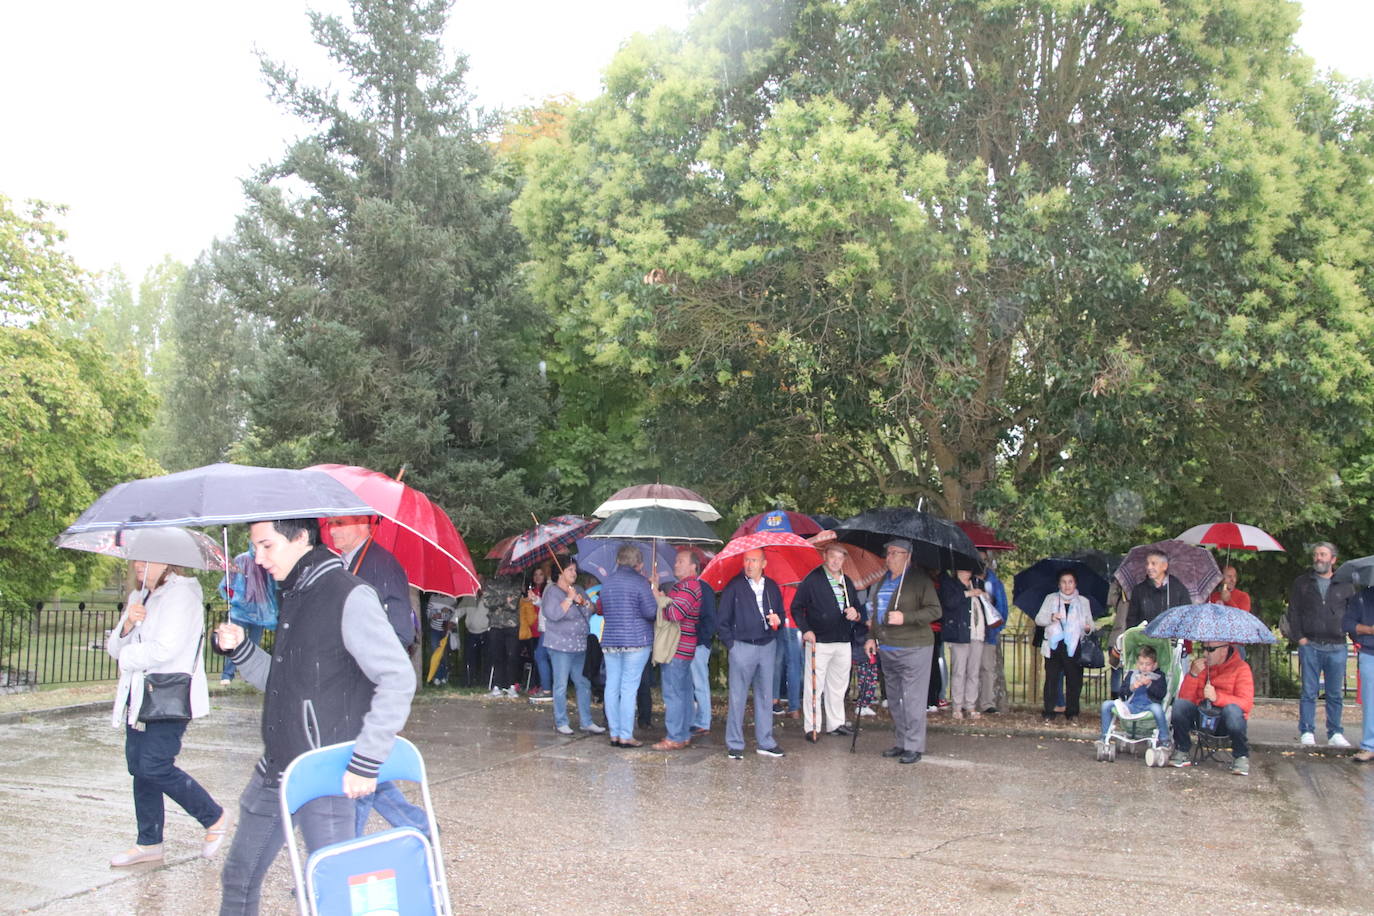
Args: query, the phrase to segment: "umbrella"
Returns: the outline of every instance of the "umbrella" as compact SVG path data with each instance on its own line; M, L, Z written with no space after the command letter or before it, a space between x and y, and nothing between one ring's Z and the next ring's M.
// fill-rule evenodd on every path
M856 589L866 588L881 579L887 571L886 564L882 558L856 545L837 541L835 531L825 530L806 539L821 550L829 543L837 543L847 554L842 573L850 578Z
M1273 644L1278 641L1261 620L1250 612L1212 602L1177 606L1167 609L1146 626L1145 633L1147 637L1248 644Z
M646 506L618 511L607 518L586 536L594 538L607 538L637 540L664 540L676 543L722 543L720 539L696 516L686 511L667 507Z
M1169 573L1177 578L1188 590L1194 601L1203 603L1221 579L1221 573L1214 558L1206 549L1186 543L1180 540L1171 539L1132 548L1115 572L1115 577L1125 591L1129 592L1133 587L1146 579L1146 561L1149 554L1156 552L1163 553L1169 560Z
M1109 591L1109 582L1085 561L1066 557L1049 557L1040 560L1014 576L1013 581L1014 598L1013 604L1033 619L1039 611L1046 596L1058 590L1058 576L1064 572L1073 572L1076 578L1079 592L1089 598L1094 618L1104 615Z
M763 550L767 562L766 575L778 583L797 583L820 564L822 558L815 545L794 533L781 531L761 531L733 538L701 572L701 578L717 592L742 570L744 554L755 549Z
M447 513L420 491L382 473L361 467L322 463L306 470L323 472L341 483L371 506L367 513L381 516L372 534L374 542L392 553L405 571L409 584L420 590L458 597L476 594L480 586L468 548ZM323 531L324 538L328 543L328 531Z
M1124 558L1120 555L1094 549L1081 549L1065 554L1066 558L1084 563L1102 578L1110 580Z
M486 559L504 560L508 558L513 545L519 534L514 534L500 540L484 555Z
M219 545L205 534L183 528L171 527L158 527L123 530L99 530L59 535L55 542L58 547L80 550L131 560L138 560L199 569L226 568L225 556Z
M511 546L509 555L501 564L498 570L500 574L507 575L522 572L553 559L560 553L567 553L576 541L598 525L597 521L580 515L562 515L549 519L518 535Z
M98 498L63 534L97 530L146 527L227 525L265 520L373 514L374 510L346 487L320 471L268 468L220 463L158 477L137 480L117 485Z
M757 531L783 531L805 536L816 534L823 530L822 526L808 516L803 514L784 510L774 510L753 516L743 522L731 537L735 538Z
M913 543L912 561L915 565L930 569L967 569L978 571L983 568L976 549L969 536L951 522L917 509L884 507L872 509L845 521L835 530L839 540L857 545L878 555L885 554L885 544L895 538L905 539Z
M599 506L592 514L599 518L606 518L618 512L628 509L651 507L671 508L689 512L702 521L706 522L719 520L721 516L703 497L690 489L656 483L628 487L617 492Z
M828 530L839 527L841 521L833 516L825 514L809 514L808 517L823 529Z
M1007 551L1016 549L1016 544L1000 540L992 529L976 522L970 521L960 521L955 524L968 535L978 550L1002 550Z
M1367 556L1342 563L1336 570L1333 577L1334 582L1349 582L1360 588L1366 588L1374 585L1374 556Z
M1258 551L1284 551L1283 546L1273 537L1259 528L1248 525L1226 522L1197 525L1178 535L1176 539L1192 545L1206 545L1219 548Z
M621 547L628 544L638 547L646 569L653 565L657 571L656 581L661 584L675 580L672 561L669 550L658 551L652 542L614 539L593 539L584 537L577 541L577 553L575 557L579 571L587 571L603 582L617 567L616 555Z

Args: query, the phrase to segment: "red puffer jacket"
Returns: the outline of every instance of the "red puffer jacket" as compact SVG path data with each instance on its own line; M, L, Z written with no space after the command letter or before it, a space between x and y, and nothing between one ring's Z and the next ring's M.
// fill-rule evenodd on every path
M1202 704L1204 687L1209 679L1216 692L1215 705L1219 707L1235 704L1240 706L1247 719L1253 707L1254 695L1253 677L1250 667L1233 645L1224 662L1211 668L1200 676L1185 675L1178 696L1197 704Z

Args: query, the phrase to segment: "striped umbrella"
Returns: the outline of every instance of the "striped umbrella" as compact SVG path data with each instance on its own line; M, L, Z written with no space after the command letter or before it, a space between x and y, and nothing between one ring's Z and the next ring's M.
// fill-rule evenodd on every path
M1178 535L1177 539L1189 544L1213 546L1222 549L1261 551L1285 551L1284 547L1273 537L1258 527L1230 522L1220 522L1197 525Z

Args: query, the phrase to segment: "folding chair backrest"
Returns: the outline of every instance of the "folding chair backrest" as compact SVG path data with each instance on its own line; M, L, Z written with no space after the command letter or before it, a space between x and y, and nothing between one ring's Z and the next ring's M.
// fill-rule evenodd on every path
M282 790L290 813L295 814L301 806L318 797L339 794L343 776L354 749L354 742L345 742L310 751L293 760L284 773ZM420 782L424 781L424 763L416 747L407 739L398 737L388 758L381 768L378 778L379 782L399 779Z

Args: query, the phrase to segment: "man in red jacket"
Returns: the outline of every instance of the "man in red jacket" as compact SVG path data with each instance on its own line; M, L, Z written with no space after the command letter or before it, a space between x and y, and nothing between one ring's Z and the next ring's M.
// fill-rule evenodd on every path
M1203 642L1203 656L1193 660L1181 686L1171 714L1175 750L1170 761L1174 767L1190 766L1191 730L1196 729L1203 718L1203 712L1199 707L1205 702L1210 703L1218 717L1215 728L1216 734L1231 737L1233 757L1232 774L1245 776L1249 774L1247 732L1247 718L1253 707L1254 689L1251 670L1235 645L1209 640Z

